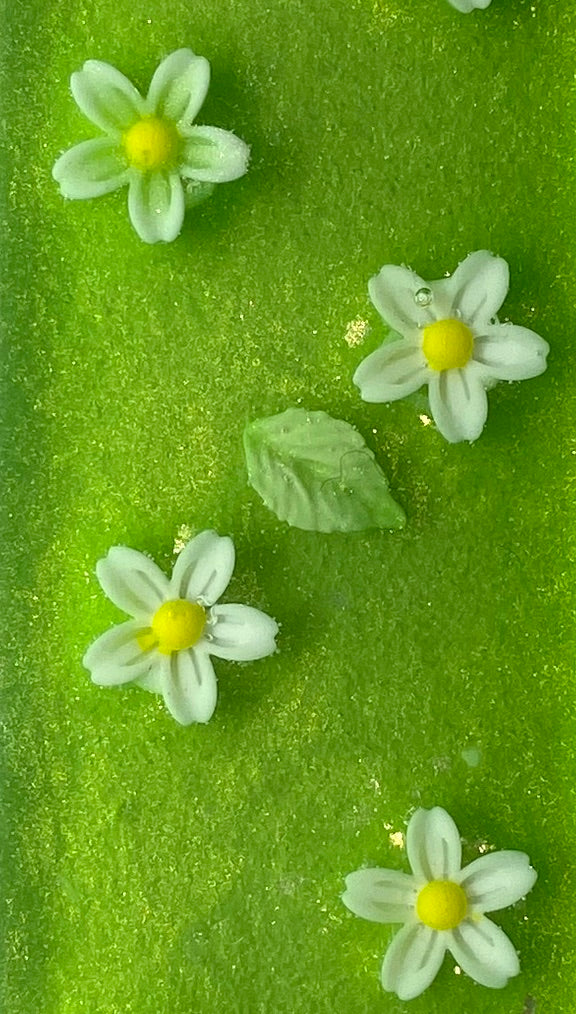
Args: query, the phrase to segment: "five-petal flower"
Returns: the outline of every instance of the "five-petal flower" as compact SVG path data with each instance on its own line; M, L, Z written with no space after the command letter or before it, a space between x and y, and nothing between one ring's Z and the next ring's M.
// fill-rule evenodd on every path
M112 547L105 558L98 562L96 570L101 586L110 600L133 618L102 634L86 652L83 662L97 685L110 686L134 682L147 689L163 695L168 710L182 725L209 721L216 707L217 685L210 655L230 660L243 661L259 659L274 652L278 625L272 618L257 609L239 604L215 604L227 587L234 568L235 552L232 540L205 530L189 542L178 555L170 580L145 554L123 546Z
M488 410L486 391L500 380L521 380L535 377L546 370L547 342L531 330L508 323L500 324L496 317L509 288L509 269L506 261L485 251L478 251L465 258L452 276L428 283L408 267L387 265L368 283L371 300L387 324L401 335L401 340L388 340L360 364L353 378L364 400L370 402L387 402L403 398L427 384L431 411L439 431L450 442L473 441L482 433Z
M501 988L520 971L517 953L506 934L484 914L514 904L531 889L538 877L525 854L516 850L486 853L465 867L461 868L461 841L455 822L443 808L437 807L430 810L417 809L407 827L406 847L412 875L389 869L360 869L347 876L343 902L355 914L371 921L404 924L387 951L382 968L382 986L405 1001L419 995L430 985L440 968L446 951L450 951L461 969L480 984L493 988Z
M183 182L198 189L206 185L235 180L247 171L249 147L232 132L215 127L192 124L207 95L211 68L207 60L187 49L180 49L167 56L156 69L145 99L123 74L105 62L89 60L71 78L71 91L78 105L87 118L104 132L104 136L83 142L65 152L54 164L53 173L64 197L78 199L98 197L128 184L128 208L131 221L140 238L148 243L174 240L180 232L184 218L186 198Z

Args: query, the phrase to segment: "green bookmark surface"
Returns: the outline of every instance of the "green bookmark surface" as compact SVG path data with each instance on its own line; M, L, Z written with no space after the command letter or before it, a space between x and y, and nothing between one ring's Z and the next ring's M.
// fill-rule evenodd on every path
M571 0L494 0L489 9L462 16L442 0L209 0L195 2L33 0L4 8L0 41L3 145L1 274L2 328L2 569L0 912L4 938L3 1009L13 1014L331 1014L518 1014L569 1010L576 990L574 571L576 104L576 11ZM212 84L198 121L234 131L252 145L251 169L190 212L181 237L169 246L145 246L129 226L125 190L93 201L63 201L50 174L60 152L95 133L69 95L69 76L89 57L109 61L144 90L160 58L186 45L212 62ZM209 725L179 728L158 698L139 689L94 687L80 662L88 644L121 617L97 586L94 564L115 543L146 551L169 573L175 546L207 526L234 537L238 563L225 601L250 601L282 624L278 655L247 665L216 661L220 702ZM367 281L384 263L409 264L427 279L451 272L470 251L485 248L507 258L512 284L501 316L539 332L551 345L548 371L535 380L493 389L485 432L476 444L448 445L428 421L424 395L388 406L363 404L351 379L356 366L386 335L367 294ZM364 865L408 869L400 835L415 807L445 806L464 835L464 862L490 847L527 851L540 878L525 902L494 916L520 951L522 973L502 991L486 990L455 970L449 957L429 991L407 1004L382 991L378 972L393 929L354 918L341 903L344 875ZM407 519L403 531L324 535L291 528L269 512L247 481L241 434L249 422L298 405L343 419L363 434Z

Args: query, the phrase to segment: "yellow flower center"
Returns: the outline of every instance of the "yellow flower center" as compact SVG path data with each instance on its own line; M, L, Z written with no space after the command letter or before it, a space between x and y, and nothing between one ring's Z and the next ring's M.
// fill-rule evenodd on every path
M464 367L472 355L474 339L471 330L459 320L453 318L449 318L432 323L423 329L423 350L429 365L433 370L440 371Z
M197 643L201 637L206 623L206 610L197 603L180 599L167 601L157 610L152 619L151 628L142 632L138 638L139 647L145 651L155 647L162 654L168 655L174 652L186 649Z
M430 882L419 892L416 903L416 911L420 921L434 930L441 931L453 929L463 920L467 912L467 897L461 886L451 881L437 880Z
M129 163L135 168L141 171L151 171L173 163L178 156L180 145L180 137L174 124L155 116L151 116L138 121L125 132L123 139L124 150Z

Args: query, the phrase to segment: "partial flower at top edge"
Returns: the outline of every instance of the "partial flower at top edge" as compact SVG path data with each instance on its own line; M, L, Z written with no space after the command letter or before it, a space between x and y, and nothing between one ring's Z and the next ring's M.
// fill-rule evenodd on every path
M487 9L492 0L447 0L454 8L463 13L469 13L477 9L482 10Z
M191 207L209 194L214 184L238 179L248 170L249 146L232 132L216 127L195 125L194 121L205 99L209 84L210 68L207 60L188 49L179 49L165 58L154 73L147 96L143 97L127 78L112 66L101 61L89 60L71 77L71 91L81 111L103 132L102 136L81 143L65 152L54 164L53 173L63 196L72 199L87 199L104 195L126 185L128 189L128 210L133 227L145 243L172 242L181 231L186 207Z

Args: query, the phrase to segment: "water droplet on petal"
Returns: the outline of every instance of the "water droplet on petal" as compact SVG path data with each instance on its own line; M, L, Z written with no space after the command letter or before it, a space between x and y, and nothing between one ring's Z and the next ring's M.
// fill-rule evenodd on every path
M426 307L430 305L433 299L433 295L432 290L426 287L423 287L415 292L414 298L416 305L420 307Z

